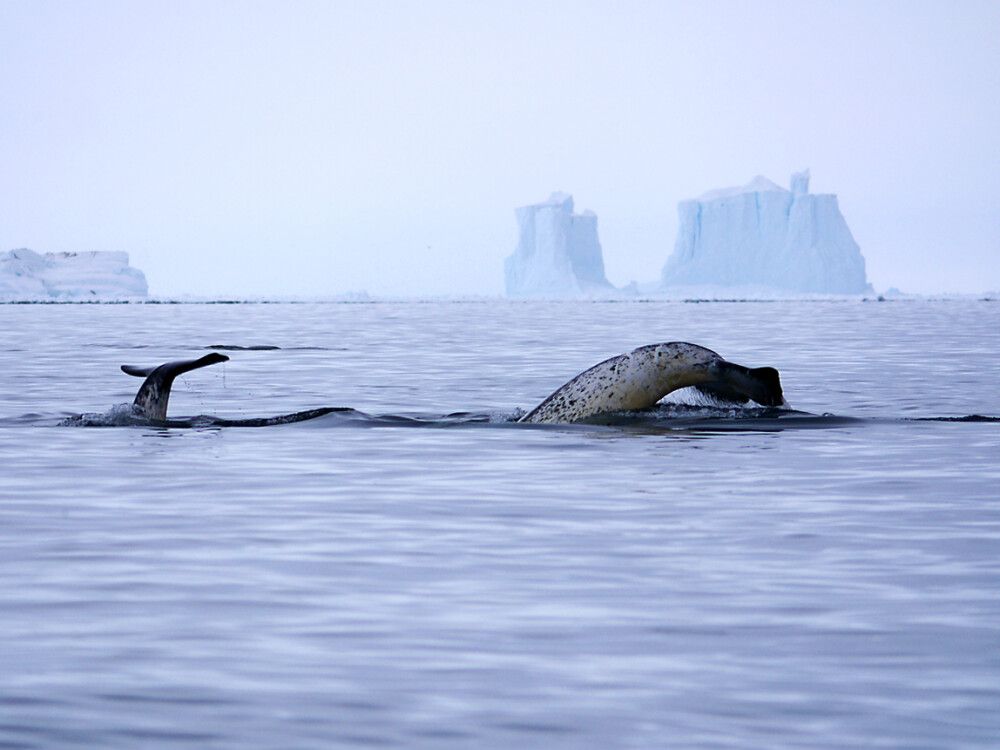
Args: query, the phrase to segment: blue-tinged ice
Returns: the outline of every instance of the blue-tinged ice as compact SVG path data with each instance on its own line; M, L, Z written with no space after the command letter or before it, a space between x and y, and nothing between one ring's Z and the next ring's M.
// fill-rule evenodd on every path
M124 252L68 252L40 254L28 249L23 248L0 254L0 301L92 301L115 300L147 297L148 287L144 274L140 270L130 267L128 254Z
M792 175L790 191L759 175L745 186L711 191L693 200L681 202L678 207L680 223L674 251L663 268L662 287L752 287L799 293L850 294L871 292L865 273L865 261L839 209L836 194L809 194L809 174L808 170Z
M547 202L517 208L516 213L519 230L519 241L515 252L505 260L505 284L507 296L518 298L565 298L599 296L615 291L605 276L601 245L598 239L597 216L591 211L575 214L571 195L557 192L552 194Z

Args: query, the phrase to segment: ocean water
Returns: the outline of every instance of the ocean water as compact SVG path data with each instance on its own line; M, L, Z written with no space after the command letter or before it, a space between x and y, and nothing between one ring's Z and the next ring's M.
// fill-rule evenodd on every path
M0 306L0 748L511 748L844 748L994 748L1000 745L1000 421L1000 406L1000 305L995 302L490 303ZM677 406L596 425L522 426L511 421L591 363L643 344L675 340L698 342L743 365L778 367L794 415ZM175 385L169 413L239 421L323 407L352 407L310 421L262 427L82 426L62 421L80 412L101 415L132 399L140 382L118 368L203 355L222 346L232 361L185 375Z

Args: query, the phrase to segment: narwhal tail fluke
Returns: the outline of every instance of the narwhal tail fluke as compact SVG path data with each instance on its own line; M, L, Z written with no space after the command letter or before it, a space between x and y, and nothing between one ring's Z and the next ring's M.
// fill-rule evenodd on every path
M213 352L198 359L169 362L155 367L138 367L126 365L121 366L122 371L130 375L146 378L135 397L134 405L141 414L149 420L166 421L167 406L173 381L177 376L190 371L229 360L228 356Z
M743 403L752 400L764 406L778 407L786 405L782 390L778 371L772 367L750 368L722 360L718 364L719 380L696 386L699 391L724 401Z

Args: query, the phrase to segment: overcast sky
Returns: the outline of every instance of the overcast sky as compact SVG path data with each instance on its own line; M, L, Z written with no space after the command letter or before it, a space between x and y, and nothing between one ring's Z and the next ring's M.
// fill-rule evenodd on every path
M678 201L763 174L786 187L790 172L811 168L813 192L836 192L876 288L921 292L1000 290L1000 2L516 2L148 2L1 0L0 19L0 250L125 250L148 277L152 294L325 295L357 289L384 295L500 294L503 260L516 246L515 206L544 200L554 189L573 193L577 208L596 211L608 277L615 285L656 279L674 244Z

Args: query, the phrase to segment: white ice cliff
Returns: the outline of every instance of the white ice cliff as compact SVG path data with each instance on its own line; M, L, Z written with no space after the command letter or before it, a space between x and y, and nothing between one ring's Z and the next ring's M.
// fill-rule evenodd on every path
M124 252L69 252L40 254L28 249L18 249L0 254L0 301L95 301L145 297L148 292L146 279L141 271L129 266L128 254Z
M598 239L597 216L588 210L581 214L573 214L573 197L562 193L553 193L547 202L517 208L516 213L519 230L519 241L515 252L505 260L505 282L507 297L564 298L601 295L613 289L605 277L601 246Z
M786 190L760 175L743 187L711 191L696 199L682 202L678 206L680 222L675 247L662 272L662 287L754 287L802 293L847 294L870 292L871 288L866 279L864 259L839 209L836 195L808 193L809 173L805 171L792 175L791 190Z

